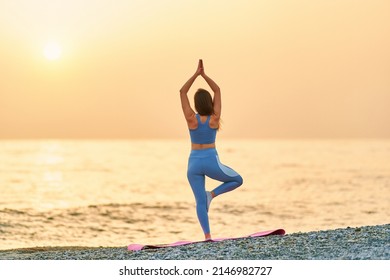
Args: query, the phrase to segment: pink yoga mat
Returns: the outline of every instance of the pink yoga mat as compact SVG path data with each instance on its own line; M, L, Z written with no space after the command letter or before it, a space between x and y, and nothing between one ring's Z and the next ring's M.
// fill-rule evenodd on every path
M205 241L178 241L173 243L167 244L146 245L140 244L132 244L128 245L128 250L133 251L137 251L147 249L155 249L169 247L181 246L186 245L205 242L218 242L226 240L232 240L244 238L249 238L262 237L272 235L284 235L286 230L282 229L277 229L275 230L271 230L254 233L250 235L246 236L238 237L218 238Z

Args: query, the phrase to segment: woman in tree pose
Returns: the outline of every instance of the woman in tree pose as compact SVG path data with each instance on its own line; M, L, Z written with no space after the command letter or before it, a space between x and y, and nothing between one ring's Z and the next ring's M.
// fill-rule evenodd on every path
M196 200L196 206L197 216L204 233L206 241L211 239L211 235L208 214L208 212L212 199L222 194L233 190L242 185L243 181L242 177L234 170L222 164L219 160L215 142L216 138L216 133L220 126L221 108L221 92L219 86L209 77L205 73L202 60L199 60L197 70L183 86L180 90L181 103L183 111L189 130L191 141L191 152L189 158L187 176ZM194 96L194 102L197 113L192 109L187 94L191 86L198 76L203 77L214 93L214 98L206 89L198 89ZM206 191L205 184L205 176L223 183L210 192Z

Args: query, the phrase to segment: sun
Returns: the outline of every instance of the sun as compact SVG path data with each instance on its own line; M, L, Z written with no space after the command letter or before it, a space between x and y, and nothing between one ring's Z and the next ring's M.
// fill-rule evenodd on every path
M56 60L60 58L62 51L61 46L56 42L50 42L46 44L43 51L45 57L49 60Z

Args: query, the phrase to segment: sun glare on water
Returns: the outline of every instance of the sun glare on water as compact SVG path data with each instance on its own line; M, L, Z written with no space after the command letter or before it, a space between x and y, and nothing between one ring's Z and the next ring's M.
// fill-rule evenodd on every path
M43 51L45 58L49 60L56 60L60 58L62 52L61 48L59 44L55 42L50 42L46 44Z

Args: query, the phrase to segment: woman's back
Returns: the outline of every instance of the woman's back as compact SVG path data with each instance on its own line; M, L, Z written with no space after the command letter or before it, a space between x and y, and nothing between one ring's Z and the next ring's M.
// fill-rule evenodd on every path
M207 116L206 120L203 123L199 114L195 114L198 122L198 126L194 129L189 129L190 136L192 144L211 144L215 143L217 129L215 128L211 128L210 125L210 116Z

